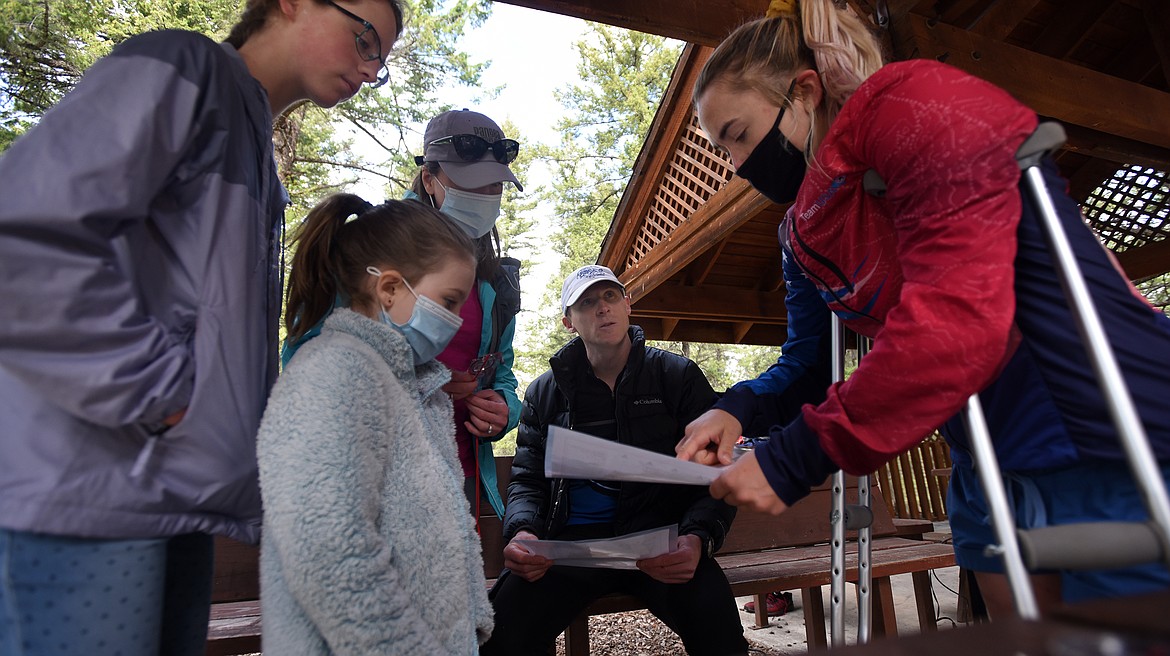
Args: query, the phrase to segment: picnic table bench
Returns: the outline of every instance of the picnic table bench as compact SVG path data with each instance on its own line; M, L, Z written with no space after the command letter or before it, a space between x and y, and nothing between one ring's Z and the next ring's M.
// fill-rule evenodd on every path
M823 485L778 517L751 511L739 511L723 546L715 555L736 596L756 596L756 626L768 626L764 598L769 591L800 590L809 649L827 645L821 586L830 584L830 527L831 490ZM951 545L907 537L931 531L931 522L894 523L875 484L871 489L873 515L871 560L874 636L897 635L890 576L908 573L913 577L920 628L924 633L936 629L929 570L955 565ZM217 537L213 600L206 655L215 656L260 652L260 620L257 547ZM638 598L614 594L596 600L566 631L566 651L569 656L588 655L588 617L646 608ZM486 584L490 587L502 569L502 523L485 507L488 515L479 517ZM847 581L857 581L855 533L851 532L846 561ZM499 485L505 493L511 470L511 457L496 457ZM856 479L847 490L847 501L856 502Z

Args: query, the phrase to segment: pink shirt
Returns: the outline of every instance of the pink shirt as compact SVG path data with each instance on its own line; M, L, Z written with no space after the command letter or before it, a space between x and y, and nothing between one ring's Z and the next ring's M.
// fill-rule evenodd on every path
M478 292L478 280L461 310L462 325L446 349L435 358L453 371L467 371L472 360L478 356L481 342L483 311ZM460 461L465 477L474 477L476 456L473 446L472 436L464 425L469 417L469 410L465 398L453 402L456 442Z

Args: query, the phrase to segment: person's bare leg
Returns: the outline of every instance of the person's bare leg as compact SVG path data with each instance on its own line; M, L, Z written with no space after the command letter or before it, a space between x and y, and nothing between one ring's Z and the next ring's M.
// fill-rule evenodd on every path
M976 572L977 583L989 616L992 620L1010 617L1016 614L1014 601L1009 583L1006 575L986 572ZM1061 586L1059 574L1030 575L1038 608L1042 617L1061 601Z

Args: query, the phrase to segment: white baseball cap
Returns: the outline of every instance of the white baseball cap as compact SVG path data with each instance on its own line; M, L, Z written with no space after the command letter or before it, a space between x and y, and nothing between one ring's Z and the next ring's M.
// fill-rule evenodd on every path
M579 268L567 277L563 282L561 299L562 313L567 313L568 307L575 303L588 288L599 282L611 282L619 286L625 293L625 287L608 267L597 265L587 265Z

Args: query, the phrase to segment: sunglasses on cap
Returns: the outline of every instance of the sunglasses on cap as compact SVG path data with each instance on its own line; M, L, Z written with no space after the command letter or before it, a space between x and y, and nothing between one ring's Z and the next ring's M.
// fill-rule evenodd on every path
M477 161L490 149L495 160L502 164L508 164L518 157L519 143L514 139L501 139L490 143L481 137L473 134L460 134L442 137L434 140L427 145L439 145L450 143L460 159L467 161Z

